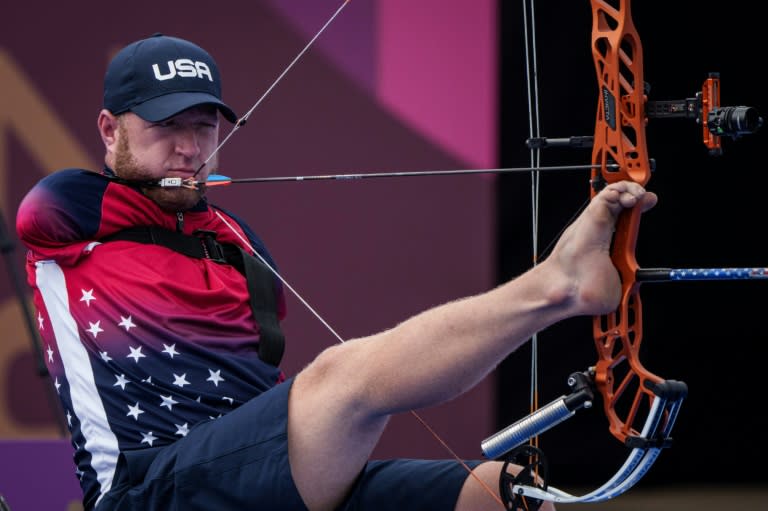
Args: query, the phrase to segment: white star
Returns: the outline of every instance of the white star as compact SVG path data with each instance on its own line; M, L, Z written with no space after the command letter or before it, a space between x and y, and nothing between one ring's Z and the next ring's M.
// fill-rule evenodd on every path
M101 357L103 361L108 362L111 360L112 360L112 358L108 356L108 352L106 351L102 351L104 352L99 352L100 356Z
M174 424L177 428L176 435L185 436L189 433L188 423L184 423L183 425Z
M85 290L81 290L82 292L82 296L80 300L81 301L85 301L87 306L89 306L91 300L95 300L95 298L93 295L93 289L91 289L87 291Z
M132 316L129 315L127 318L122 316L121 317L121 322L117 325L124 327L126 331L129 331L131 327L136 327L136 326L132 321Z
M174 376L174 380L173 384L175 385L183 388L184 385L188 385L191 383L186 380L186 373L183 374L179 376L174 373L173 376Z
M163 352L168 354L172 360L174 356L179 354L175 349L175 344L168 346L170 345L163 344L164 346Z
M167 396L165 396L161 395L162 403L159 405L162 407L166 407L170 410L172 410L172 406L175 404L179 404L172 397L171 395Z
M139 415L145 412L139 408L139 403L137 402L134 406L128 405L129 411L126 415L129 416L133 416L135 420L138 420Z
M52 363L53 361L53 356L54 352L50 346L49 344L47 351L48 359L48 361Z
M58 381L58 377L56 377L55 380L54 384L56 389L57 394L58 394L61 386L60 382Z
M103 332L103 329L100 328L100 320L95 323L93 323L89 322L90 328L86 330L88 331L96 338L100 332Z
M147 356L141 353L142 348L140 345L138 348L134 348L129 346L131 353L125 357L130 358L134 358L135 362L138 363L139 359Z
M154 436L152 431L150 431L146 433L141 433L142 437L143 437L141 443L148 443L150 447L153 445L154 440L157 440L157 437Z
M211 381L216 387L220 381L224 381L224 378L220 376L221 370L214 371L208 368L210 376L205 380L207 381Z
M113 384L113 386L120 386L124 391L125 389L125 385L131 382L125 378L123 374L119 374L121 375L116 376L116 383Z
M227 396L223 396L222 399L223 400L227 401L232 405L234 400L233 399L233 398Z
M39 311L37 319L39 324L39 329L42 330L44 329L44 319Z
M71 428L72 424L71 420L72 418L71 413L70 413L68 409L66 415L68 426L70 426Z
M154 385L152 381L152 377L150 375L149 377L141 381L144 383L146 383L150 385Z

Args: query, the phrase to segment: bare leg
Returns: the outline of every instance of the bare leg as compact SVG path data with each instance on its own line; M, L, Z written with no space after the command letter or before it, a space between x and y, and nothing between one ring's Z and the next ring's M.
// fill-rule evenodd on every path
M389 330L327 349L296 378L289 401L289 452L292 472L300 493L312 511L330 511L341 501L376 445L390 415L441 403L467 391L494 369L499 362L525 342L536 332L564 318L580 315L604 313L615 308L619 299L619 280L608 253L615 221L621 210L638 205L645 210L655 204L655 195L645 192L639 185L623 182L610 185L593 199L589 206L564 233L547 260L513 280L486 293L448 303L419 314ZM462 506L472 507L474 484L468 483L466 496L462 493ZM499 509L495 501L491 509Z

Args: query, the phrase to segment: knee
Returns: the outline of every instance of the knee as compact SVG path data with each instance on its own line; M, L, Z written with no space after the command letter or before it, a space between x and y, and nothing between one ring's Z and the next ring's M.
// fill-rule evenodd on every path
M337 345L325 349L318 355L297 375L297 379L301 379L305 384L320 388L326 386L333 384L335 380L342 377L344 361L341 351L342 345Z
M351 359L354 355L353 350L348 349L348 345L338 345L327 348L323 351L297 375L295 385L303 397L310 396L318 403L334 403L349 408L348 412L366 401L364 393L365 385L361 380L361 370Z
M379 434L386 423L388 416L381 412L381 407L372 396L364 371L351 360L356 355L342 345L326 349L296 376L291 392L289 408L294 418L300 418L317 424L318 420L324 420L331 424L336 423L337 433L344 430L349 438L359 435ZM343 425L337 423L342 420Z

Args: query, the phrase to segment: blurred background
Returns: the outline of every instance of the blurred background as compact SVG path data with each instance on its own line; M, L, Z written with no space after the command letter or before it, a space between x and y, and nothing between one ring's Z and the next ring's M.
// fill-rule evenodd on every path
M233 178L397 171L474 169L528 166L529 119L523 3L488 0L361 0L345 3L342 12L267 97L222 152L220 172ZM19 2L0 19L0 204L4 261L0 284L0 461L0 491L13 509L51 509L30 503L30 488L44 480L75 500L77 487L65 429L24 313L24 254L15 235L15 211L22 197L42 176L64 167L100 168L104 152L96 130L103 74L110 56L125 44L158 32L194 40L215 56L223 75L225 100L242 115L254 104L339 7L342 1L264 0L216 5L205 2L138 2L105 8L95 1L45 5ZM240 214L266 242L286 279L346 339L384 329L432 305L482 291L531 267L533 255L531 180L528 173L233 185L209 191L210 201ZM611 502L592 506L605 509L713 509L768 506L768 472L762 464L768 451L760 440L768 422L759 411L758 386L767 354L763 310L767 282L644 284L644 340L641 357L648 369L663 377L687 382L690 391L673 434L675 441L633 491ZM762 235L766 182L760 150L766 144L766 129L737 140L723 139L723 155L711 157L702 143L701 127L689 119L650 119L647 144L657 167L649 186L660 195L659 205L643 218L636 254L641 267L768 266ZM720 72L722 105L755 107L764 116L768 111L760 69L766 44L758 13L725 5L711 11L690 0L634 3L634 19L642 40L650 101L694 98L710 72ZM534 4L541 135L552 137L592 135L598 98L590 46L591 14L589 2L552 0ZM528 413L531 352L525 347L467 396L421 414L461 457L479 457L479 441ZM544 434L539 441L550 462L550 483L565 490L588 490L605 481L620 465L627 451L610 435L599 405ZM539 334L539 397L544 404L566 392L566 377L595 363L590 319L579 317ZM588 170L542 174L537 245L542 253L588 197ZM294 298L289 298L285 371L292 375L336 339ZM443 458L448 453L408 414L394 419L375 455ZM542 165L589 163L589 149L544 151Z

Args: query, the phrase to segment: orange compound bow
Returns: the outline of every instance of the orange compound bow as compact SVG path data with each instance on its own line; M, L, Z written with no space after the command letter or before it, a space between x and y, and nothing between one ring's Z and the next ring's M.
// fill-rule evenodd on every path
M616 312L594 318L593 328L598 357L597 364L584 373L576 373L569 378L572 394L560 398L484 441L481 446L486 457L496 458L523 442L570 417L580 408L592 406L593 389L601 394L611 433L633 449L625 464L607 483L587 495L575 496L545 485L528 485L524 479L502 477L501 489L512 509L525 504L529 509L544 500L560 502L591 502L606 500L624 492L636 483L654 462L660 450L668 444L670 431L687 390L684 383L666 381L646 370L639 361L639 348L642 338L642 316L635 250L641 213L637 208L623 211L617 223L611 251L612 260L619 273L622 285L621 302ZM593 25L592 34L592 52L597 74L599 97L592 154L591 197L607 184L622 180L635 181L645 186L650 178L652 169L646 146L645 129L646 121L642 46L630 14L630 0L620 0L616 6L602 0L592 0ZM635 427L641 407L648 407L647 419L639 431ZM537 456L529 447L519 448L524 456ZM543 462L536 460L532 465L545 467ZM519 453L514 451L510 459L516 461Z

